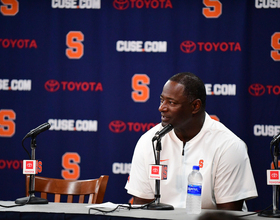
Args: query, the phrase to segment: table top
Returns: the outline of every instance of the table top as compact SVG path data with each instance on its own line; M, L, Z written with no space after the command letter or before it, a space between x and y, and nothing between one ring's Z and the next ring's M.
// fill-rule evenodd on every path
M149 219L172 219L177 220L184 219L188 219L192 220L197 219L202 215L206 213L217 213L222 211L216 210L203 209L200 215L191 215L187 214L185 209L181 208L175 208L175 210L156 210L138 209L134 209L120 208L113 212L105 214L99 211L93 210L89 210L91 205L92 204L70 203L54 203L50 202L47 204L30 204L9 208L0 207L0 212L6 212L11 213L15 212L26 213L57 213L76 214L80 214L84 216L88 215L93 216L100 216L121 217ZM240 216L247 214L255 214L253 215L244 217L241 219L266 219L266 217L262 217L257 215L252 212L232 211L227 211L225 212L233 215ZM95 204L94 207L96 208L100 208L107 211L111 210L119 204L112 204L112 207L101 207L101 205ZM8 206L15 205L14 201L0 201L0 205ZM268 219L274 219L273 217Z

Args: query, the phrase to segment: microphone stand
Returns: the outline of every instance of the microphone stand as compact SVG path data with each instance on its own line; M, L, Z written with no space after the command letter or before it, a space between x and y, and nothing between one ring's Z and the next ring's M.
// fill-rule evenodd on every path
M259 212L259 216L265 217L269 217L280 218L280 212L278 208L279 204L279 185L274 185L272 186L273 190L273 209L271 210L266 210L260 213ZM274 162L275 170L279 169L278 168L278 164L279 148L279 141L275 143L274 150Z
M30 193L29 197L27 197L16 199L15 203L18 204L48 204L48 201L49 200L38 197L35 197L35 174L30 174L29 189L29 193ZM36 143L36 137L33 137L32 135L31 144L31 160L35 160L35 150L37 146Z
M160 203L160 180L156 179L155 182L155 197L156 201L155 202L148 205L147 209L150 210L174 210L174 207L171 205L166 204L162 203ZM157 140L156 151L156 156L157 154L156 161L156 165L160 165L160 152L162 148L161 145L161 139L159 139Z

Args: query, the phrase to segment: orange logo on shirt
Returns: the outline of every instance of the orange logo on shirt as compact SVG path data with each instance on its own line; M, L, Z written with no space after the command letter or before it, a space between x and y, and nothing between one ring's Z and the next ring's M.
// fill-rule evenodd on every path
M204 160L199 160L199 165L200 169L204 167L203 166Z

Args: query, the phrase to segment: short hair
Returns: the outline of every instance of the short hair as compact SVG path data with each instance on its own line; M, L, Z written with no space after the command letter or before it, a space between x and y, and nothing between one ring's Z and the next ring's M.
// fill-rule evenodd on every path
M205 110L206 102L206 92L204 83L199 77L192 73L188 72L181 72L171 77L169 80L172 81L182 84L185 88L184 91L184 95L186 96L192 101L196 99L200 99L202 103L202 106Z

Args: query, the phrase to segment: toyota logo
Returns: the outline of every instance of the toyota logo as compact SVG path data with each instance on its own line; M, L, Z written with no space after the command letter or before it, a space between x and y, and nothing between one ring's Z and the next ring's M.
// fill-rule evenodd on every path
M114 120L116 121L112 121L109 125L109 128L112 132L117 133L121 133L121 132L125 131L126 127L126 124L122 121L118 120Z
M152 174L159 174L159 168L155 167L153 167L152 172Z
M251 85L250 86L248 90L249 92L252 96L262 96L265 92L265 87L261 84L253 84Z
M26 164L26 168L29 169L33 169L33 163L31 162L27 163Z
M180 48L182 52L187 53L191 53L195 51L196 49L196 44L192 41L185 41L181 43Z
M60 85L58 81L56 80L48 80L45 84L45 89L50 92L55 92L59 89Z
M124 10L128 8L129 6L129 0L114 0L113 5L117 10Z

